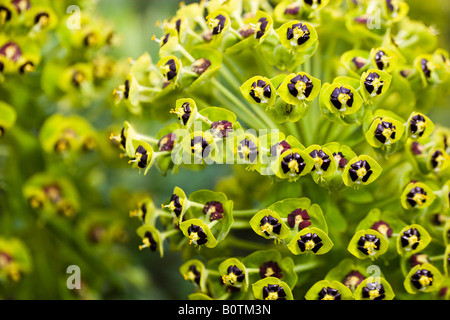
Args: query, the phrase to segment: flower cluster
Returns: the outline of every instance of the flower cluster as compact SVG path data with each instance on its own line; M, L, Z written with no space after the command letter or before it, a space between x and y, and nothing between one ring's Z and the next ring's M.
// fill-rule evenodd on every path
M194 299L221 298L291 299L295 296L323 300L409 298L398 292L405 288L408 293L432 292L439 298L448 284L449 174L449 129L431 119L428 113L448 85L450 66L448 52L435 46L421 47L437 37L432 30L408 17L409 5L404 1L212 1L180 5L174 16L158 24L163 32L161 38L153 37L159 47L159 56L154 63L147 52L131 62L129 74L114 93L117 103L125 105L130 112L142 116L148 114L165 123L164 129L150 136L138 131L128 122L112 137L133 165L148 172L154 162L162 174L217 165L234 165L236 176L219 183L215 191L198 191L187 197L179 187L157 213L165 230L160 234L154 221L145 221L138 231L146 247L157 250L169 232L171 248L208 247L201 254L207 261L189 260L180 269L184 278L194 283L199 291L189 297ZM307 286L297 283L295 272L307 272L308 262L324 272L322 278ZM377 277L371 277L367 267L380 260L391 261ZM243 259L233 257L233 247L262 248ZM215 247L229 249L231 258L223 260L210 259ZM345 262L325 260L329 250L351 255ZM252 229L256 238L250 243L236 237L242 229ZM390 286L399 277L404 280L404 288ZM289 269L280 264L285 260L296 266ZM439 259L445 260L440 267L433 262ZM255 199L260 204L254 209Z

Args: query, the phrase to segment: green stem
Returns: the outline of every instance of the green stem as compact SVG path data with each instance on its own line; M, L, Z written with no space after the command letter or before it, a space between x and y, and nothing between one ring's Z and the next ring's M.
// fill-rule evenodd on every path
M316 261L312 261L314 262L311 262L303 264L295 265L293 270L294 270L295 273L299 273L300 272L305 271L316 268L317 267L323 263Z
M250 225L248 220L234 220L232 225L231 228L234 229L246 229L250 228Z
M241 217L239 218L246 217L251 217L255 214L261 210L257 209L249 209L247 210L233 210L233 216L236 217Z
M241 239L238 239L234 237L229 235L227 238L226 245L227 245L231 248L239 248L253 251L262 250L267 250L267 244L252 242L254 241L249 241Z
M278 128L278 125L258 106L254 104L250 104L250 108L266 123L269 128ZM220 70L221 74L224 78L236 92L236 93L240 95L241 94L237 92L241 85L238 81L233 75L227 68L222 67ZM243 104L239 99L236 99L235 103L238 103ZM247 109L248 109L247 106L243 106Z
M224 86L216 79L213 78L211 81L214 86L220 91L231 104L227 103L224 107L232 110L238 110L239 113L245 115L242 120L248 124L256 129L260 129L266 127L256 115L254 114L238 99Z
M427 258L431 261L437 261L442 260L446 258L446 256L444 253L443 255L435 256Z

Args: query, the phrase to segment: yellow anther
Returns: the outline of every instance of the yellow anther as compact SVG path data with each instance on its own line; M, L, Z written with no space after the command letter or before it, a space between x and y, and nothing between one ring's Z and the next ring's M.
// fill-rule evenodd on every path
M276 292L269 292L268 296L264 299L267 300L277 300L278 298L278 293Z

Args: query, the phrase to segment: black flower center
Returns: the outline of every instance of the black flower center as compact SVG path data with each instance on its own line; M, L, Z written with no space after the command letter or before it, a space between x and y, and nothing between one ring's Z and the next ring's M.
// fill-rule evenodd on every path
M423 58L422 60L421 58L421 67L423 72L427 78L430 78L431 76L431 70L430 65L428 60Z
M38 23L41 27L44 27L48 25L50 18L49 14L45 12L40 12L35 16L34 21L34 22L37 26Z
M331 160L329 156L322 150L313 150L309 155L311 156L314 161L315 165L315 167L311 170L314 171L327 171L331 163Z
M149 231L147 231L144 235L143 241L143 245L139 246L140 251L141 250L148 247L152 250L150 251L156 251L157 247L157 243L154 238L151 232Z
M430 161L433 169L439 168L443 163L445 160L445 158L443 154L440 150L435 150L437 151L434 151L431 157L431 159Z
M381 121L383 122L379 123L375 131L375 138L379 141L384 144L390 144L392 139L395 139L396 135L396 128L392 123L385 121Z
M318 295L318 299L321 300L341 300L341 295L338 290L333 288L327 287L328 288L323 287L319 293Z
M147 167L148 156L148 152L147 151L144 147L140 146L139 145L135 152L135 158L129 162L137 162L139 168L143 169Z
M197 269L195 265L191 265L188 270L187 274L184 275L184 279L195 283L198 285L200 285L201 274L199 270Z
M182 205L180 201L180 197L178 195L174 194L171 197L168 207L170 211L172 211L178 218L182 212Z
M237 148L237 152L240 159L244 159L253 162L256 160L258 154L258 150L256 144L251 140L246 138L240 142Z
M285 300L286 296L286 294L282 286L269 284L267 286L263 287L263 298L266 300Z
M349 173L351 179L354 182L358 181L367 182L373 172L369 164L366 160L360 160L350 165Z
M249 94L253 98L255 102L260 103L267 103L268 99L270 99L272 94L272 90L271 89L270 84L269 84L263 80L258 80L252 84Z
M167 79L169 82L177 76L177 67L174 59L169 59L166 63L163 69L163 73Z
M310 251L317 253L323 245L322 240L317 234L313 233L308 233L302 236L301 236L299 240L297 240L298 247L300 248L301 252Z
M410 128L412 133L419 136L419 137L423 136L424 133L426 129L427 125L425 118L421 115L416 115L412 117L410 121Z
M384 81L381 80L379 75L374 72L370 72L367 76L364 82L366 90L371 94L374 95L381 95L384 84Z
M238 284L243 282L245 278L245 275L241 269L234 265L230 265L227 270L227 274L222 276L222 280L224 284L226 284L234 286Z
M26 62L20 66L19 71L20 74L24 74L29 72L33 72L35 70L35 66L33 62L29 61Z
M225 26L226 22L226 17L221 14L219 14L213 19L208 19L208 23L210 27L211 29L212 27L212 33L213 35L217 35L221 33L223 30Z
M421 290L425 289L428 287L433 285L433 275L429 270L423 269L419 269L418 271L413 274L411 278L411 282L416 289Z
M301 23L298 23L293 25L289 28L287 30L287 40L291 40L291 45L301 45L308 41L310 38L310 32L307 26Z
M400 239L402 247L406 249L407 250L415 250L421 243L422 242L420 232L415 228L410 228L402 234Z
M195 155L197 155L203 157L208 157L210 153L210 146L206 139L201 136L197 136L192 139L191 140L191 152Z
M348 108L345 107L352 107L354 101L353 94L350 89L344 88L346 87L341 86L340 88L335 88L332 93L330 97L330 99L334 107L339 110L344 111Z
M381 242L379 238L377 236L369 234L365 234L364 236L361 236L357 244L358 246L358 250L359 250L366 255L370 256L375 255L376 251L380 250Z
M281 162L281 170L282 168L284 174L286 174L290 172L298 175L302 173L306 165L305 161L304 160L300 154L296 153L291 153L283 158Z
M377 282L373 282L371 283L367 283L367 284L362 290L362 297L364 298L368 298L371 300L380 300L385 298L385 290L382 284L378 284Z
M203 245L207 243L207 236L203 229L199 226L191 224L191 225L188 229L189 238L190 240L190 244L195 243L193 244L199 245Z
M288 83L288 89L291 95L298 98L308 98L310 95L313 89L313 84L310 78L309 78L305 75L298 75L291 79L290 83Z
M259 39L265 34L268 23L268 22L267 18L263 17L261 18L260 18L256 24L256 36L255 34L256 39Z
M279 223L278 219L275 218L270 215L266 216L264 216L260 221L260 226L261 230L259 232L260 234L263 233L267 236L271 236L273 232L274 233L278 235L280 234L281 228L281 223Z
M421 206L421 205L425 204L428 199L427 193L423 188L419 187L413 187L407 195L407 202L413 207L417 206L417 205Z
M4 6L0 6L0 26L5 24L6 23L11 20L12 15L10 10Z
M376 52L375 57L375 61L378 68L378 69L383 70L388 67L389 67L389 58L384 51L380 50Z

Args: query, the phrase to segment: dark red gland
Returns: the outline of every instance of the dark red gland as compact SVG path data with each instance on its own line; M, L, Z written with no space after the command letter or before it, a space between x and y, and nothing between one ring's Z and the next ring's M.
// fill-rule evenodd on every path
M222 203L217 201L212 201L207 203L206 203L203 209L203 213L206 214L210 214L210 221L212 221L219 220L223 218L224 211Z
M294 228L296 224L298 225L298 229L299 231L310 226L311 226L310 217L307 211L308 210L299 209L297 209L293 211L288 215L287 220L288 223L291 228Z
M393 231L390 227L389 224L381 220L376 222L372 225L371 229L375 230L391 239Z
M158 143L159 151L172 151L174 147L174 143L176 139L176 135L173 133L169 133L171 134L166 135L160 139Z
M282 271L277 262L272 261L268 261L263 264L263 265L259 267L260 273L259 271L260 275L261 278L270 277L282 278Z
M336 152L338 153L333 153L333 156L338 165L338 166L340 169L344 169L348 162L348 161L344 155L343 156L342 152Z
M12 42L8 42L0 48L0 55L4 56L14 62L17 62L22 56L22 52L20 48L16 43Z
M272 146L271 146L270 150L271 156L277 156L283 154L283 153L291 148L290 144L284 140L280 142L279 142Z
M231 122L224 120L220 120L222 121L217 121L212 123L211 126L211 130L212 132L220 137L224 138L228 137L229 133L231 133L233 130L233 126Z

